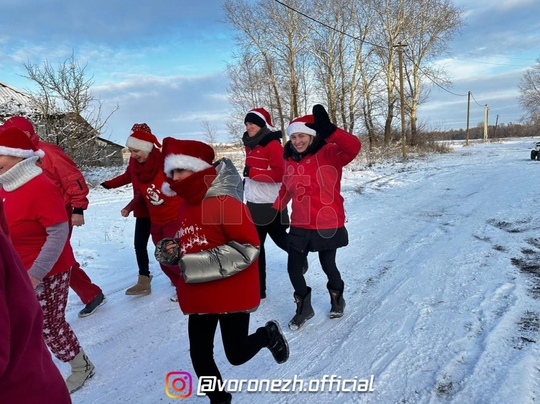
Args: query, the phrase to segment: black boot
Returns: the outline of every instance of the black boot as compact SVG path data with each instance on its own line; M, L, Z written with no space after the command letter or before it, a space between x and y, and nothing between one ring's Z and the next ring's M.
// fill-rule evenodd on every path
M331 303L331 308L329 316L331 318L337 318L342 317L344 313L345 303L343 296L344 286L343 280L340 290L332 290L328 282L327 287L329 291L330 295Z
M269 341L268 348L272 354L275 360L279 365L287 361L289 356L289 347L287 341L284 336L282 332L278 322L274 320L270 320L272 321L267 322L265 326L269 336Z
M311 288L308 287L308 291L307 295L303 298L294 293L295 302L297 306L296 313L288 325L291 330L298 330L307 320L311 319L314 315L314 311L311 305Z

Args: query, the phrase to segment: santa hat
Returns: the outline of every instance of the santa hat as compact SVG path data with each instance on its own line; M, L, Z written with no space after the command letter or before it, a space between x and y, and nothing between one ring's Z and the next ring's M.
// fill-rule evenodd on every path
M169 178L172 178L172 171L175 169L183 169L195 172L201 171L211 167L215 156L213 148L207 144L199 141L191 140L181 140L170 137L166 137L163 141L163 147L162 151L164 158L164 171Z
M251 110L247 113L245 118L244 123L250 122L262 128L266 126L274 130L272 123L270 114L263 108L256 108Z
M140 130L145 131L149 133L153 133L152 132L149 126L145 123L135 123L132 127L131 131L134 132L138 130Z
M0 131L0 155L18 157L24 158L24 159L35 156L42 157L46 154L43 151L37 148L24 131L14 126L10 127L4 128Z
M287 127L286 132L289 137L294 133L303 133L312 136L316 136L316 131L310 127L306 125L307 123L314 124L314 115L304 115L306 116L299 117L292 120Z
M32 136L36 135L34 127L32 123L27 119L21 116L15 116L8 119L2 126L3 129L12 128L10 127L15 127L27 133Z
M145 130L137 129L129 136L126 142L126 146L133 149L143 151L147 153L151 152L154 146L159 147L160 149L161 145L157 139L152 133Z

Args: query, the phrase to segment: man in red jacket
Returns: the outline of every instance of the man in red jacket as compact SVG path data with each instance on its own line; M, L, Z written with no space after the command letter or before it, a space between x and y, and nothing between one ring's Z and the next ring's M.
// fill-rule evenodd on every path
M9 119L0 127L0 131L12 127L16 127L26 133L37 148L45 151L45 156L41 160L41 167L43 171L58 187L62 192L70 224L70 230L69 237L71 237L72 227L85 225L83 212L88 206L89 202L87 196L89 191L84 177L73 161L59 146L42 141L36 133L33 124L27 119L21 116L14 116ZM105 303L106 299L100 287L94 284L85 272L81 268L76 259L71 271L70 286L86 306L79 313L79 317L85 317L94 313L96 309Z

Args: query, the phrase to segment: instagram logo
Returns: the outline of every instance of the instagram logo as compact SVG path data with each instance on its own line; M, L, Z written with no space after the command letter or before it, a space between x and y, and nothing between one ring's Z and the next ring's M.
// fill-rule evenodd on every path
M165 384L165 388L167 396L171 398L186 398L190 396L192 392L192 377L189 372L179 371L170 372L166 375Z

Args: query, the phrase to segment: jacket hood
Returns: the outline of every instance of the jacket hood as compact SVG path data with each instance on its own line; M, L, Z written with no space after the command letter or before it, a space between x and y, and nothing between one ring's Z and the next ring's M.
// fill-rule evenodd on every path
M240 175L231 160L227 158L223 158L214 163L216 167L216 177L210 186L205 196L207 197L222 196L227 195L235 198L243 202L243 183Z

